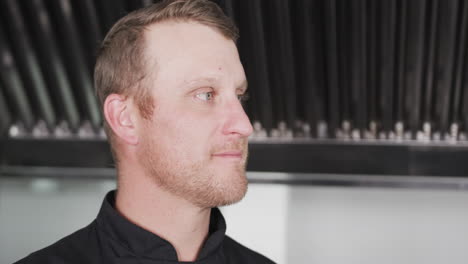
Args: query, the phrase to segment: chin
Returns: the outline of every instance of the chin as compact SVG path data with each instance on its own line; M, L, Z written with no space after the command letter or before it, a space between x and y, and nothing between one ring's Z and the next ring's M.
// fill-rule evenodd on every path
M224 193L223 196L224 199L220 200L214 207L225 206L229 205L234 204L242 200L245 196L247 192L248 188L247 180L244 181L246 182L238 183L236 187L231 187L230 190Z
M236 191L236 192L225 193L221 196L217 198L211 200L204 204L202 207L209 208L219 207L231 205L236 203L240 201L244 198L247 191L247 184L244 189Z
M212 173L211 182L204 187L199 194L199 196L195 198L195 204L201 207L210 208L230 205L238 202L242 200L246 194L248 187L248 181L244 171L235 170L231 171L224 169L225 170L218 173Z

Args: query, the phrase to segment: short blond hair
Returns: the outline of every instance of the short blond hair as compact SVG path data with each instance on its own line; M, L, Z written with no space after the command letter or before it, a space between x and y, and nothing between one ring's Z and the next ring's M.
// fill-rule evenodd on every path
M225 15L219 6L208 0L165 0L160 2L129 13L118 21L110 30L106 36L98 52L94 72L94 82L97 96L102 108L107 96L114 93L132 97L137 105L140 113L143 118L149 119L152 115L154 108L154 99L151 95L149 82L151 78L150 74L146 72L147 67L144 52L145 47L144 32L147 27L154 24L167 21L185 21L196 22L214 29L227 38L236 41L238 37L238 29L230 18ZM114 149L113 134L104 118L104 125L115 161L117 163L117 157Z

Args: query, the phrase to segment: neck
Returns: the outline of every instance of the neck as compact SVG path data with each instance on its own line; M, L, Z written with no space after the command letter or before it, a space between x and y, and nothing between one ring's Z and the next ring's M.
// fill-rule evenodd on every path
M208 234L211 208L200 208L181 198L173 195L162 189L149 177L141 173L139 174L133 169L131 174L127 174L119 168L119 185L116 197L116 208L122 215L135 224L149 231L170 242L174 247L177 253L179 261L195 261L204 242Z

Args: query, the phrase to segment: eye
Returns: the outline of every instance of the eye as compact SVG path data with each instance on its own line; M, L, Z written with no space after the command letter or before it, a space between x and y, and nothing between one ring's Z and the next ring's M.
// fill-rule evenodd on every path
M203 92L196 94L196 97L201 100L205 101L209 101L213 100L214 92Z

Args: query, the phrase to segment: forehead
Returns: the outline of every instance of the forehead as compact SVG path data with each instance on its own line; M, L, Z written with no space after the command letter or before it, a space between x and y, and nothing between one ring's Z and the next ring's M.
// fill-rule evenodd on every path
M150 26L145 33L145 56L149 61L148 65L157 65L157 79L171 78L171 80L188 81L201 77L216 79L229 78L241 82L245 77L238 53L235 43L210 27L194 22L164 22Z

